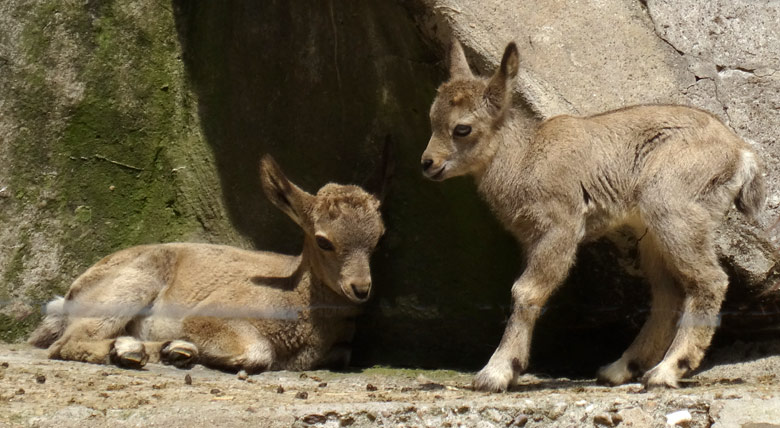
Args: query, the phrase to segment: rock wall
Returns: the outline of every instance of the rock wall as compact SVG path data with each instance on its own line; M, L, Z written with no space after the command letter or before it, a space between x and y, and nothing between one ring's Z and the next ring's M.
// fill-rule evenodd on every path
M443 49L452 34L460 39L479 72L493 71L508 40L517 40L523 58L517 101L531 127L536 118L563 113L589 114L634 103L673 102L693 104L714 112L758 149L768 166L771 199L761 227L735 219L720 236L721 250L735 281L722 330L747 337L757 323L739 324L751 312L764 328L774 307L754 297L777 284L772 224L780 209L777 177L778 85L778 2L715 2L711 3L613 0L582 2L530 2L443 0L290 1L158 2L47 2L40 0L6 0L0 10L0 210L0 340L19 341L40 318L39 304L65 290L78 273L107 253L135 244L179 240L213 242L295 253L302 238L294 225L266 201L259 190L258 158L270 152L294 181L312 192L328 181L363 184L376 168L385 140L395 146L396 168L384 211L388 232L372 262L376 293L359 323L354 361L358 365L380 364L479 368L497 345L510 304L509 286L522 268L513 239L502 232L467 178L432 184L421 177L418 161L429 137L428 110L438 84L446 78ZM602 241L583 250L571 277L538 325L532 364L536 369L587 373L620 353L636 332L645 315L647 295L626 249Z
M695 1L663 1L603 0L571 3L537 2L521 4L499 0L480 2L456 0L420 0L418 21L425 34L444 46L452 35L463 41L479 71L491 71L496 67L507 42L515 39L521 52L521 72L519 88L528 105L538 116L545 117L566 113L591 114L638 103L685 103L711 111L757 148L766 164L771 197L761 222L770 227L778 218L780 193L777 170L778 149L772 144L777 141L780 79L777 74L780 60L777 53L780 46L780 4L776 1L712 1L705 4Z
M756 224L733 212L716 238L722 260L733 281L723 309L723 322L718 339L723 342L741 337L780 337L780 294L777 251L780 186L777 173L780 88L777 71L779 3L775 1L753 2L714 1L703 4L696 2L605 0L582 2L534 2L434 0L418 0L415 16L424 34L439 43L441 54L453 35L461 41L478 73L492 72L497 66L507 41L516 40L520 51L522 69L518 78L517 107L525 111L529 121L561 114L592 114L635 103L683 103L710 110L756 148L765 163L769 196L767 207ZM618 327L641 323L642 316L633 318L629 308L646 308L636 290L645 286L640 278L632 277L631 239L619 249L603 242L582 249L578 264L558 297L553 299L536 335L536 362L566 354L570 349L570 331L584 328L589 341L609 331L621 331ZM610 263L604 258L611 250L626 272L603 277ZM600 348L604 353L619 352L620 345L608 344ZM578 350L600 351L585 343Z
M466 180L442 188L422 178L419 168L420 151L429 137L427 112L438 83L444 78L440 56L428 45L403 5L385 1L263 2L237 1L218 3L175 2L178 28L188 71L199 98L199 115L208 144L212 147L232 224L258 248L292 252L300 250L300 234L296 226L269 204L258 190L257 161L262 153L272 153L290 177L310 192L329 181L362 184L377 169L384 142L389 139L394 146L396 167L383 211L388 231L373 261L375 295L359 325L355 364L438 364L443 354L448 365L461 365L484 358L498 339L507 301L507 286L518 270L513 241L505 236ZM473 261L508 260L487 272L470 268ZM476 336L481 346L472 346Z
M203 138L195 111L196 102L185 76L171 8L152 1L124 2L105 1L61 2L11 0L0 4L0 135L0 329L0 340L19 340L41 318L39 305L56 293L62 294L78 273L110 252L134 244L176 240L197 240L242 243L226 217L212 155Z

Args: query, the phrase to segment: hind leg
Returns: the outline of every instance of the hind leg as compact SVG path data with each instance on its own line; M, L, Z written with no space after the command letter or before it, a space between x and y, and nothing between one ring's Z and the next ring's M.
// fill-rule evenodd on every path
M644 375L643 382L647 387L658 386L676 387L679 379L689 371L697 368L710 342L718 323L718 314L728 286L728 277L719 264L714 249L712 233L714 226L712 219L705 210L693 203L681 210L673 211L665 209L664 214L654 219L660 227L656 227L659 245L665 254L666 264L681 286L684 292L682 311L673 340L662 361Z
M156 260L157 254L152 252L146 257L130 260L126 265L119 267L113 265L108 261L101 262L89 269L73 283L62 305L62 316L66 318L64 332L49 348L49 357L53 358L104 364L113 363L126 367L140 368L149 360L142 343L130 337L116 338L126 334L127 325L154 300L158 292L164 285L155 271L150 271L146 268L150 260Z
M641 266L651 287L652 299L650 313L638 335L630 346L617 361L600 369L598 373L598 381L614 385L622 384L634 379L656 364L661 360L673 339L675 331L675 325L682 310L683 294L664 264L662 255L659 251L656 236L649 232L639 241L640 259Z
M123 329L128 320L121 318L102 319L98 318L79 318L72 322L66 329L61 338L54 342L49 349L49 358L101 364L115 364L121 367L132 368L142 368L148 360L148 355L145 350L143 343L134 338L127 336L115 338Z
M271 369L275 362L275 353L271 342L261 335L251 323L245 320L208 317L194 317L183 320L182 326L185 337L197 346L199 353L199 361L206 365L224 369L237 370L244 370L249 373L256 373Z

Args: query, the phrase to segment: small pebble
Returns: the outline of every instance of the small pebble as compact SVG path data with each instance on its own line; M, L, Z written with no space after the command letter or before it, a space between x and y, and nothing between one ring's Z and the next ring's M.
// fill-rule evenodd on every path
M21 388L17 390L15 394L17 395L21 395L25 394L25 390L22 388Z
M303 416L302 421L309 425L322 424L326 422L328 418L324 415L318 414L310 414L310 415Z
M593 419L593 423L596 425L599 425L611 427L614 426L612 419L609 414L604 413L596 415Z
M562 416L565 412L568 406L567 402L557 402L547 413L547 415L550 419L555 420Z
M300 399L307 399L308 397L308 393L304 391L299 391L301 392L296 393L295 398Z
M192 379L190 374L186 374L184 378L184 381L186 385L191 385L192 383Z
M488 418L492 419L492 421L497 423L502 421L501 420L503 419L503 415L498 411L495 409L489 408L491 409L485 409L483 415Z
M1 364L0 362L0 366L2 366L4 368L8 368L9 366L8 362L2 362Z
M214 395L217 395L221 393L220 389L214 388L210 390L210 393Z
M681 426L688 426L692 420L692 416L688 410L681 410L666 415L666 421L667 425L674 426L678 425Z
M284 393L285 391L285 389L280 385L279 385L276 390L277 393L280 394Z
M524 427L527 423L529 419L528 416L524 415L517 415L519 416L515 417L509 426L512 427Z
M366 385L366 390L369 391L376 391L377 389L377 387L369 383L369 384Z
M327 387L327 382L322 382L317 386L321 388Z
M248 378L248 373L244 370L240 370L237 375L237 378L240 380L247 380Z
M36 382L40 384L44 384L46 381L46 377L43 375L40 374L36 376Z

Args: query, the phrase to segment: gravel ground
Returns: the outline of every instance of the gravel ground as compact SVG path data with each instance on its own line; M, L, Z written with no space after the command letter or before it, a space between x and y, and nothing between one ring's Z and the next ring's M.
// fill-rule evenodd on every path
M112 427L141 426L189 427L202 426L246 426L283 427L295 426L352 427L384 426L477 427L542 426L549 427L596 426L644 427L665 426L669 422L688 427L728 427L759 428L780 427L780 343L740 345L713 353L707 368L686 381L680 389L644 391L638 383L613 388L596 385L593 380L574 380L524 375L510 392L501 394L474 392L469 387L473 373L375 368L340 374L327 371L263 373L242 380L238 375L214 371L198 366L186 371L152 363L139 372L107 366L48 360L44 351L24 345L0 345L0 426Z

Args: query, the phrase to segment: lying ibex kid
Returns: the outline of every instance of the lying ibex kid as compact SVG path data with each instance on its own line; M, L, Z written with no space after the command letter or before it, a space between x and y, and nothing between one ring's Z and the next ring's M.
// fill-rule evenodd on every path
M618 361L599 370L599 379L612 384L622 384L642 374L646 386L676 386L679 378L698 366L710 342L728 281L713 248L713 231L733 202L747 215L754 215L763 206L765 195L761 167L754 151L714 116L694 108L670 105L639 105L588 117L557 116L540 123L530 135L525 135L517 114L511 107L512 82L518 71L518 50L513 42L506 47L500 67L490 79L472 75L460 44L455 41L450 49L450 80L441 85L430 112L432 136L422 157L422 168L426 177L438 181L461 175L473 175L479 192L502 222L524 247L528 265L512 287L513 310L498 349L473 381L478 390L504 391L527 366L532 329L547 299L565 279L574 261L578 245L622 224L632 227L638 239L641 265L652 287L652 312L638 336Z
M184 243L139 246L117 252L99 261L74 282L65 296L48 304L48 315L28 341L40 347L48 347L51 358L97 363L110 363L138 369L148 361L160 361L182 367L198 362L208 366L252 372L283 369L292 370L344 366L348 363L357 305L368 300L371 288L369 258L384 230L377 199L357 186L327 184L314 196L302 190L288 180L270 156L265 156L261 164L262 186L267 197L304 230L303 252L298 256L250 251L226 246Z

